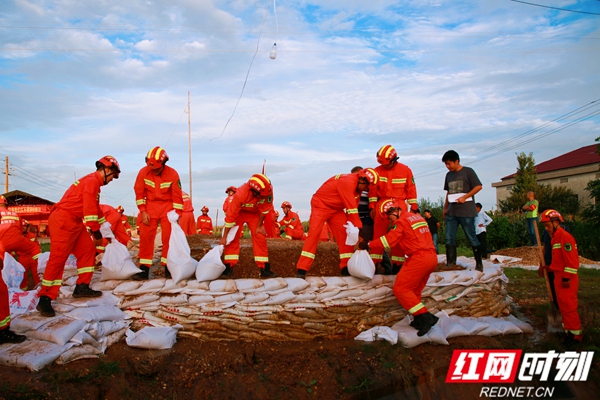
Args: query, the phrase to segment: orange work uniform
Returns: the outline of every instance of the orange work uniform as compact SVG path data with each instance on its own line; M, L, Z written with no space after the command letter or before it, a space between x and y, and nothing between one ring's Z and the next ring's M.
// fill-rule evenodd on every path
M552 235L551 243L552 247L552 261L549 269L554 272L554 285L556 292L556 299L558 303L558 308L562 316L562 322L565 332L571 332L577 340L582 340L581 320L577 310L578 306L578 295L579 279L578 275L579 265L579 259L577 245L573 236L560 226L558 226ZM568 288L563 288L562 283L563 279L569 280L570 284Z
M304 243L301 255L297 264L297 269L308 271L313 264L319 240L325 223L327 223L338 245L340 261L340 269L346 267L350 258L353 254L354 248L345 244L347 234L344 226L348 221L358 228L362 228L362 223L358 215L358 204L360 193L357 188L359 178L358 174L341 174L328 179L311 198L311 214L309 220L309 234Z
M153 174L151 167L145 166L139 171L134 186L136 198L136 204L140 212L140 218L143 211L147 212L150 217L149 226L139 220L139 234L140 238L139 251L139 265L150 268L152 264L155 236L160 221L161 227L162 247L161 264L166 265L171 230L171 226L166 214L173 209L181 216L183 209L183 200L180 179L176 170L166 165L159 175Z
M37 269L38 265L38 259L41 254L41 247L35 238L29 239L23 235L23 225L22 221L16 212L5 209L0 212L0 257L4 260L4 252L15 253L18 258L19 263L24 267L25 271L24 277L20 287L23 291L27 289L27 277L28 271L31 271L35 286L40 282ZM0 315L0 323L2 317Z
M408 211L406 202L413 210L417 210L417 193L412 171L409 167L401 163L396 163L392 168L388 169L381 165L374 169L379 175L379 179L378 183L369 188L369 209L375 210L373 230L373 237L376 238L384 235L388 232L389 224L386 216L379 212L381 206L385 201L390 199L395 200L402 211ZM400 264L404 262L404 254L400 254L392 251L392 263ZM375 263L380 263L383 259L383 252L371 252L371 257Z
M387 234L369 242L369 246L372 251L382 252L384 248L400 247L400 251L407 255L406 261L396 277L393 289L394 294L402 306L412 315L418 315L428 312L421 300L421 293L427 282L430 275L437 267L437 256L426 220L418 214L407 212L402 212Z
M213 235L213 223L211 218L207 215L202 214L204 215L199 216L197 222L197 233L203 235Z
M222 208L225 214L226 215L228 211L229 205L231 204L234 195L229 195L225 200Z
M131 226L126 215L122 215L121 213L121 223L123 226L125 231L130 238L132 233L131 229Z
M93 239L88 232L86 226L92 233L99 231L101 224L106 221L99 204L100 188L104 183L102 176L99 172L93 172L73 183L65 193L59 202L54 205L49 216L48 225L51 236L51 251L43 277L41 290L37 293L39 297L46 296L53 300L57 297L61 285L65 264L70 254L76 256L78 277L76 284L89 284L93 275L96 253Z
M301 221L297 213L290 210L280 221L279 223L281 227L284 231L285 237L289 236L290 239L297 240L305 240L306 238Z
M194 215L194 210L190 196L186 193L182 191L183 205L183 212L179 220L179 224L186 235L191 235L196 234L196 223Z
M269 263L266 236L256 233L261 214L267 215L272 206L272 196L264 198L254 196L247 182L238 188L231 201L226 212L224 223L226 228L231 228L237 225L239 228L233 241L224 247L224 262L231 267L237 264L239 260L240 242L240 237L243 231L244 224L248 225L252 238L253 252L255 261L259 268L265 268L265 263Z
M127 233L121 221L122 215L113 207L109 205L105 204L100 204L101 209L107 222L110 222L111 228L116 240L126 246L131 239ZM104 248L108 243L108 239L103 239L103 248L97 250L104 250Z

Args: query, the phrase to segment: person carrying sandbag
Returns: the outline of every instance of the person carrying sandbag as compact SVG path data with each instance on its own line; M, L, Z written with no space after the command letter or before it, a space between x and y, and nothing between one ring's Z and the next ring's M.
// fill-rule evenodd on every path
M48 221L48 226L51 233L51 249L49 259L43 276L37 309L45 317L53 317L55 313L50 301L56 299L62 284L62 278L66 262L71 253L76 257L78 277L73 297L101 297L103 292L94 290L89 287L94 271L96 247L102 244L103 234L101 230L101 224L109 225L104 216L99 204L100 188L118 178L121 171L118 162L114 157L108 155L95 162L96 171L81 178L72 184L58 203L53 206ZM92 241L87 229L91 231Z
M429 312L422 302L421 297L422 290L426 285L430 275L436 268L438 263L437 256L428 225L424 218L419 214L402 210L394 200L386 200L381 206L382 211L387 215L388 219L392 225L388 233L370 242L358 241L358 248L364 250L370 249L375 252L381 252L386 248L404 251L407 256L405 263L398 273L393 288L393 292L399 302L414 318L410 325L418 330L417 336L423 336L438 322L438 318Z
M267 233L264 224L265 216L271 211L273 198L273 187L268 177L262 174L254 174L248 182L237 188L228 207L224 222L224 231L220 244L224 246L224 263L226 267L223 273L224 277L231 277L233 273L232 268L239 262L240 242L243 224L247 224L252 237L252 244L255 261L259 269L261 278L275 277L275 273L270 270L266 238ZM236 225L240 228L232 241L227 245L227 237L230 230Z
M180 179L176 170L166 165L169 158L166 152L163 148L156 146L149 151L145 158L146 165L138 173L134 186L136 201L140 213L139 234L140 238L139 251L139 261L141 272L132 277L137 280L145 280L149 278L149 273L153 260L155 235L160 221L162 244L161 264L165 269L165 277L171 277L167 268L167 259L171 229L171 224L167 217L168 211L175 210L180 217L183 212L183 196Z

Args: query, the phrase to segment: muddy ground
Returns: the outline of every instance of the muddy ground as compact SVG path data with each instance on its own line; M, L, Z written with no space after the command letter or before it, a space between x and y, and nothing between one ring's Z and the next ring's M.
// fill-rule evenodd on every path
M159 351L130 348L122 341L109 348L102 358L76 361L65 365L52 365L38 372L0 366L0 399L279 399L402 399L478 399L481 384L444 384L453 349L499 349L528 348L533 341L548 339L540 332L535 337L518 335L488 337L474 336L449 339L450 346L422 345L412 349L405 349L399 345L393 346L384 341L366 343L349 338L341 340L318 340L307 342L238 342L218 341L202 342L196 339L180 338L171 350ZM280 277L295 276L295 266L303 243L271 238L268 242L272 268ZM315 263L308 275L339 275L339 267L336 244L320 243ZM554 398L597 398L599 393L594 382L583 384L558 384ZM240 263L234 268L234 278L258 277L258 271L252 260L250 240L243 240ZM194 258L199 259L217 240L193 235L188 239ZM541 332L545 328L538 323L536 328Z

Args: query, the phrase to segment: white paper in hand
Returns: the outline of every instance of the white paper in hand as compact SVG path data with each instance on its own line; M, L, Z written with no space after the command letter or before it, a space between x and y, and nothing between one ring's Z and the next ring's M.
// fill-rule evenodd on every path
M346 245L353 246L358 242L359 238L359 228L355 227L351 222L348 222L343 226L347 228L346 229L347 237L345 243Z

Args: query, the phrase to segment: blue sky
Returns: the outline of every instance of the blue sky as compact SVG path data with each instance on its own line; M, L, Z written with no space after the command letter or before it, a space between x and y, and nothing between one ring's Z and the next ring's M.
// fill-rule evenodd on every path
M196 214L206 204L214 220L224 200L226 186L242 184L266 162L266 170L274 185L276 208L287 199L305 221L310 215L310 197L327 178L356 166L375 167L375 153L384 144L394 144L402 161L414 171L419 197L435 201L444 195L443 182L446 171L440 157L451 148L460 153L463 165L473 166L485 186L477 198L487 211L495 206L495 191L490 184L516 171L516 152L532 152L537 163L590 144L600 135L600 101L572 116L551 122L600 98L600 15L561 11L550 7L600 14L599 1L538 0L539 7L507 0L465 1L274 1L134 0L127 1L5 0L0 8L0 156L9 157L9 190L22 190L57 202L74 179L94 170L94 161L106 154L116 156L122 167L122 177L102 189L102 202L124 206L127 214L136 214L133 183L149 149L160 144L168 151L171 166L179 171L184 189L189 192L187 92L191 92L192 193ZM268 58L274 42L278 42L276 60Z

